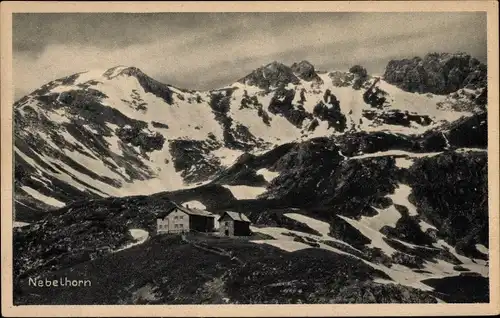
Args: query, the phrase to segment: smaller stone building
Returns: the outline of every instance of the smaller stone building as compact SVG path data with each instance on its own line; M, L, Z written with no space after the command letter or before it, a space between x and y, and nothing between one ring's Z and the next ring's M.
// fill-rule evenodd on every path
M223 236L247 236L251 235L250 226L251 222L246 215L242 214L242 213L226 211L221 216L219 219L219 233Z

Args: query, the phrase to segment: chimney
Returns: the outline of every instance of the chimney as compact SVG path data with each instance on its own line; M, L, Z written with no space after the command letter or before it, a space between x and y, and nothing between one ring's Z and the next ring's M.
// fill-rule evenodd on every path
M186 208L190 209L189 208L189 205L187 204L186 203Z

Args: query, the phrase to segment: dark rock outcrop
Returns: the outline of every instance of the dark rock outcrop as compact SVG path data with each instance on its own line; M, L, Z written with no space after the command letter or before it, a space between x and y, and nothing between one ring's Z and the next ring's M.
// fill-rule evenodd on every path
M157 128L168 129L169 127L168 125L160 122L152 121L151 123L153 127Z
M208 179L221 170L221 164L220 160L212 155L210 151L220 148L221 145L209 139L205 141L197 140L188 140L178 139L169 141L169 150L171 154L174 167L176 171L181 171L181 176L188 182L199 182Z
M435 129L432 129L414 138L415 143L414 147L415 151L424 152L441 151L445 149L463 148L479 148L486 149L488 144L487 113L485 112L481 112L468 117L464 117L450 123L447 123Z
M273 166L274 170L281 172L279 176L271 181L267 192L263 194L262 198L273 199L285 202L290 206L306 206L314 210L314 207L325 207L317 211L318 218L328 220L332 214L339 214L355 218L364 215L376 215L377 213L371 206L372 202L377 202L382 197L393 192L396 184L397 174L394 159L389 157L369 158L358 160L345 160L339 152L339 148L330 140L326 138L316 138L296 145Z
M482 91L479 96L477 96L475 100L476 104L485 109L486 106L488 102L488 98L487 87L485 87Z
M117 137L124 143L139 147L142 151L146 152L150 152L156 150L161 150L165 141L165 137L158 132L154 132L146 131L142 125L133 127L127 126L117 128L115 132Z
M231 166L221 172L213 179L212 183L217 184L241 185L256 186L266 186L268 183L261 174L257 174L257 170L264 168L268 168L272 166L293 147L297 144L293 143L290 143L281 145L263 154L258 156L247 153L242 154Z
M139 69L135 67L128 67L120 72L117 76L120 75L124 75L131 76L135 77L143 88L146 93L151 93L158 97L162 99L168 104L173 104L173 94L171 90L168 85L162 83L155 80L144 73Z
M481 112L469 117L464 117L454 122L447 125L443 128L448 130L447 135L448 142L455 147L483 148L486 149L488 144L488 137L487 112Z
M408 215L408 213L402 213L401 218L396 222L395 227L384 226L380 231L381 233L385 234L389 237L394 237L404 241L418 245L425 246L425 245L430 246L434 241L433 239L424 233L422 231L417 219Z
M247 127L235 122L228 114L230 108L233 89L226 89L222 90L211 91L209 106L211 107L216 119L222 127L223 131L224 145L229 148L233 149L246 150L252 149L258 145L264 144L264 142L259 140L249 131Z
M397 86L406 91L412 92L442 94L448 94L456 91L461 88L477 88L486 87L487 79L487 66L468 54L462 53L451 54L447 53L433 53L425 56L424 58L416 57L412 59L392 60L387 65L384 75L384 79L388 82Z
M342 157L338 153L338 148L330 141L326 138L315 138L308 141L295 145L275 163L272 169L276 171L281 171L281 175L272 180L267 192L263 195L268 198L274 198L292 203L293 202L302 205L307 202L315 201L320 193L315 190L324 188L318 182L329 174L338 164ZM325 186L330 182L324 180Z
M488 247L488 189L487 154L483 152L476 152L462 153L450 152L438 155L434 157L422 158L416 161L409 169L408 180L413 190L410 199L417 206L419 213L438 228L438 236L442 237L451 245L456 246L457 251L465 255L470 255L479 258L484 258L476 250L474 244L482 244Z
M339 147L344 155L349 156L354 156L364 152L366 154L380 151L397 150L411 150L414 146L414 142L413 138L402 134L398 134L383 132L375 132L371 133L363 132L357 132L353 133L348 133L335 137L335 142Z
M366 90L363 94L363 98L364 102L374 108L378 108L379 109L383 108L383 107L386 102L386 98L387 100L388 93L376 86L380 80L380 78L376 77L373 81L366 89ZM365 81L362 83L366 83L367 86L369 84ZM360 87L361 89L361 85L360 83Z
M365 236L358 230L352 226L346 221L340 217L336 216L330 223L330 235L351 245L356 248L361 249L366 245L370 244L371 240Z
M397 109L392 109L386 111L364 110L362 112L363 117L373 121L377 124L398 125L402 126L409 127L414 123L423 126L428 126L433 123L432 119L427 115L420 115L406 111L401 111Z
M489 287L489 281L488 277L476 276L451 276L453 277L437 278L424 280L421 282L434 288L433 294L438 298L448 303L486 303L490 302Z
M355 77L355 74L349 72L335 71L334 72L330 72L328 75L331 79L332 80L332 84L337 87L347 87L352 85L354 81Z
M306 62L305 60L298 63L293 63L291 66L292 71L298 75L301 79L308 81L322 82L321 78L317 74L313 65L307 61Z
M274 87L275 88L281 85L286 85L290 83L294 84L298 84L300 81L294 74L293 70L289 67L281 63L277 62L273 62L255 70L252 73L237 81L244 84L256 86L262 89L268 90Z
M328 122L328 128L332 127L339 132L343 132L346 128L346 124L347 120L345 116L341 111L340 107L340 103L334 94L330 90L326 90L322 101L321 101L314 107L313 111L313 115L319 119Z
M481 112L468 117L464 117L453 122L444 124L419 135L406 135L394 133L380 132L369 133L365 132L346 133L342 135L334 137L335 142L340 148L343 154L347 156L354 156L363 153L372 153L380 151L397 150L412 152L434 152L448 150L452 150L456 148L487 148L487 112ZM374 111L364 111L363 114L376 121L379 121L379 113ZM415 119L417 123L425 124L428 117L415 115L407 118ZM393 121L395 119L390 119L390 123L398 123ZM386 116L381 115L382 119ZM385 114L391 114L390 111Z
M424 268L423 264L424 260L418 256L410 255L397 251L391 257L394 263L402 265L411 268L420 269Z
M271 119L268 113L264 110L263 105L259 102L258 97L254 95L250 97L245 89L241 102L240 109L248 108L249 109L255 109L257 110L257 114L268 127L271 123Z
M360 65L353 65L349 70L349 72L355 75L354 81L352 85L353 89L358 90L362 88L364 83L366 82L368 78L368 74L366 69Z
M307 119L312 119L312 114L308 113L301 104L294 105L292 102L295 96L296 91L292 89L290 90L286 89L281 85L275 92L272 98L268 107L269 112L273 114L280 114L284 117L291 123L297 127L301 127L304 120Z

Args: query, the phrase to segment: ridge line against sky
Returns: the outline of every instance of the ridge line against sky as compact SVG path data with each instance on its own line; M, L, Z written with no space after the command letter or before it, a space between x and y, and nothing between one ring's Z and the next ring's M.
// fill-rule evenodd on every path
M95 69L106 69L118 65L135 66L159 81L179 87L204 90L218 88L234 82L259 67L273 61L279 61L288 65L303 60L308 60L319 70L344 70L355 64L362 64L371 73L381 74L389 60L419 56L432 52L466 52L486 63L486 12L465 12L389 13L325 12L320 13L14 13L13 18L13 70L14 96L16 100L52 80L80 72Z

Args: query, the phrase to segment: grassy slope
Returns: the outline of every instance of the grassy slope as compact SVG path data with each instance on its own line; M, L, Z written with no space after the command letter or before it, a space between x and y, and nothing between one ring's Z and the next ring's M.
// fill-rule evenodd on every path
M343 298L342 290L347 286L363 283L373 289L382 290L383 299L372 299L376 301L403 301L407 288L393 285L376 285L371 280L375 278L389 278L383 273L375 270L354 258L318 249L311 249L290 253L265 245L261 245L239 239L212 239L205 240L211 248L221 248L237 257L239 261L195 247L190 243L183 242L178 236L156 236L141 245L42 276L54 279L61 277L76 279L89 279L92 283L92 287L56 288L45 288L29 287L26 279L17 282L14 295L15 304L138 304L142 303L161 304L244 303L326 303L335 298L335 302L352 302L352 294L348 300ZM411 292L422 302L434 302L433 298L422 292L415 290Z

